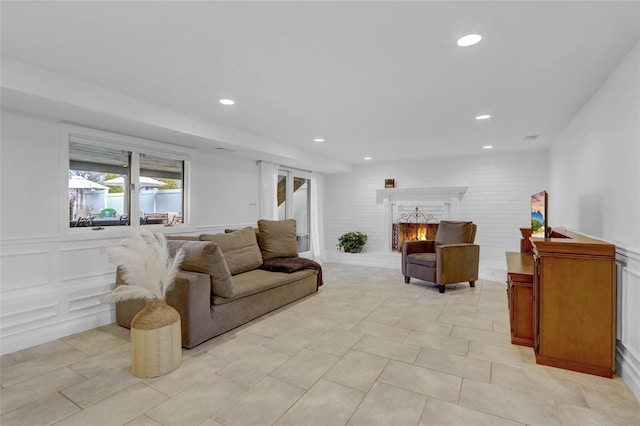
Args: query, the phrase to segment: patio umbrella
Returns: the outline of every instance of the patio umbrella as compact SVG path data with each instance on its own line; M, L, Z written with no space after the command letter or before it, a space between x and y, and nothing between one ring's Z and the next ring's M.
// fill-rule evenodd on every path
M154 188L167 185L165 183L149 177L140 176L140 187ZM110 186L124 186L124 176L119 177L115 178L104 181L104 184Z
M69 178L69 188L76 189L77 196L79 201L78 206L82 205L83 193L83 189L108 189L108 187L95 182L89 180L81 176L76 175Z

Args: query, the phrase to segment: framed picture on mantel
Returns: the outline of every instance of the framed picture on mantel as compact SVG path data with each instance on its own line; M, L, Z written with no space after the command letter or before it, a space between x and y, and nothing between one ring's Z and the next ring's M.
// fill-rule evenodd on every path
M395 179L385 179L385 188L395 188Z

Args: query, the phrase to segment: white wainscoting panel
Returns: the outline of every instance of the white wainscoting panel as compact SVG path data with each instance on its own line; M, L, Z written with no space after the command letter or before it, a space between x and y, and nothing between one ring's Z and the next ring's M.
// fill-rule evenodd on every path
M0 293L1 299L0 328L0 351L3 355L113 322L115 317L113 304L100 304L99 298L112 290L115 279L115 267L108 262L107 256L100 251L103 245L117 243L118 239L64 241L46 236L41 239L7 240L1 241L0 262L2 269Z
M36 250L38 251L26 251L7 254L3 253L0 263L0 268L2 280L2 290L3 294L13 290L24 290L28 288L43 286L49 284L51 273L50 267L51 263L51 255L49 251ZM22 276L20 280L10 279L10 277Z
M115 309L113 304L101 304L99 298L111 291L115 281L115 266L108 262L108 256L100 251L106 244L116 244L121 240L121 236L98 239L92 234L85 239L79 238L71 240L49 235L24 239L7 239L0 241L1 286L0 291L0 353L5 354L44 343L73 334L115 322ZM226 228L238 229L256 224L222 224L196 227L180 234L223 233Z
M640 251L636 250L617 247L616 253L617 271L617 321L616 370L634 394L640 400Z
M78 247L59 249L61 272L60 281L67 281L99 276L113 272L114 267L108 261L107 255L101 252L103 245L81 245Z

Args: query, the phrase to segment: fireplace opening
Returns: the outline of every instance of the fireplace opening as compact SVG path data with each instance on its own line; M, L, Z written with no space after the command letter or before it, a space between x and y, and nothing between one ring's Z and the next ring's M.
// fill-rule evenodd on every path
M397 222L392 224L392 251L402 251L402 246L404 241L419 240L434 240L438 227L438 221L432 217L433 215L420 212L418 206L413 213L407 214L403 214Z

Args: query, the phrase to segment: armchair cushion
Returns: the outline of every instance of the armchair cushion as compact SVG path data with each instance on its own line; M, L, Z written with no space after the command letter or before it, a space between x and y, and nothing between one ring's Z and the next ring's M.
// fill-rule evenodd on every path
M472 222L452 221L442 221L439 226L434 240L441 244L472 243L473 243L475 235L475 227Z
M435 268L437 261L437 257L436 253L415 253L409 255L408 261L413 264L421 265L433 268Z

